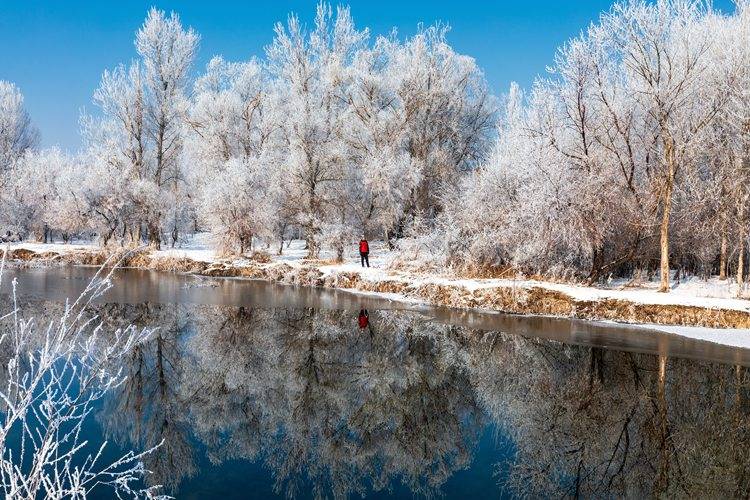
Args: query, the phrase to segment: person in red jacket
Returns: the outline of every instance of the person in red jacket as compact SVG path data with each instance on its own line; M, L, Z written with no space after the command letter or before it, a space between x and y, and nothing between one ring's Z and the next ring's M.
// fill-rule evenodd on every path
M366 240L364 235L362 235L362 238L359 243L359 250L361 261L362 268L366 264L368 268L370 267L369 262L369 245L367 240Z
M365 309L361 309L358 318L358 324L360 329L364 329L368 327L369 325L369 315L367 310Z

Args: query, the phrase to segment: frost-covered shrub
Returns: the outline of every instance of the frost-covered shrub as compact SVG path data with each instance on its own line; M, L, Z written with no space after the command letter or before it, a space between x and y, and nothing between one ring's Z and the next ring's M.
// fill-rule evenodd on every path
M24 318L15 299L16 282L13 283L13 298L0 304L0 367L0 487L7 498L86 498L93 490L100 494L106 489L118 497L157 498L159 487L141 487L145 472L142 461L145 456L154 452L155 448L139 453L129 451L111 463L100 457L107 443L86 442L82 428L93 418L92 413L97 404L125 381L119 362L150 336L150 330L139 330L132 326L111 331L85 313L91 301L105 291L109 285L109 277L97 275L77 301L66 303L60 316L47 324L39 324L33 318ZM3 255L0 271L0 282L5 259Z

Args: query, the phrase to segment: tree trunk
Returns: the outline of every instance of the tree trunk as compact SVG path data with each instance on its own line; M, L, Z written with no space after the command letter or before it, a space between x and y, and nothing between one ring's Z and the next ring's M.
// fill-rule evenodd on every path
M668 292L670 288L669 279L670 279L669 256L669 227L671 211L672 197L674 187L676 163L675 162L673 145L670 141L666 141L665 146L665 156L668 168L668 173L665 184L662 201L662 218L660 230L660 276L661 280L659 292Z
M315 236L315 230L313 222L305 225L304 229L305 235L306 248L308 251L308 258L313 259L317 259L319 256L319 248Z
M660 277L661 279L659 292L668 292L670 288L669 280L670 276L669 259L669 226L671 206L671 186L667 189L670 194L666 194L663 203L663 211L660 229Z
M745 230L741 228L740 232L740 236L738 254L737 280L738 288L738 296L742 296L742 290L744 283L744 264L745 242Z
M727 251L728 247L727 224L725 220L722 225L721 241L719 277L720 280L727 280Z
M310 236L306 236L306 242L308 253L308 258L317 259L319 255L319 250L315 241L314 237Z
M155 224L151 223L147 223L147 230L148 234L149 244L157 250L160 250L161 240L161 236L159 227Z
M116 229L116 225L115 227L108 229L108 230L104 236L103 234L102 241L102 247L106 247L109 241L113 235Z
M343 262L344 258L344 249L343 245L338 245L336 249L336 261L339 262Z
M385 244L388 250L393 250L393 244L390 238L390 234L388 229L384 229L384 238Z

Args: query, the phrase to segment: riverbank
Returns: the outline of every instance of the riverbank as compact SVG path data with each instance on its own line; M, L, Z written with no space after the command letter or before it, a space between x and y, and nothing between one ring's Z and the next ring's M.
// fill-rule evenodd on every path
M658 293L653 283L628 284L615 282L606 287L595 287L518 278L463 279L395 268L392 264L393 256L377 243L373 243L372 268L361 268L356 255L347 255L344 263L305 259L302 241L292 242L281 256L271 256L263 252L240 258L223 258L215 254L201 237L182 248L156 251L148 250L103 249L89 244L68 245L56 244L18 243L10 246L9 259L29 266L62 265L100 265L117 263L121 266L215 277L260 279L286 284L344 289L358 292L384 294L394 299L416 301L432 305L460 308L474 308L514 314L539 315L620 322L652 326L663 331L741 347L750 347L750 300L731 298L735 292L727 281L689 279L674 285L671 293Z

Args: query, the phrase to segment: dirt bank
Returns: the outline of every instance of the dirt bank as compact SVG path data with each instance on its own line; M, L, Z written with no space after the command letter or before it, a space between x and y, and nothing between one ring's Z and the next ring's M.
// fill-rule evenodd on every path
M329 263L318 261L301 261L291 264L284 262L269 262L265 259L221 260L206 262L184 257L159 257L145 250L72 249L64 252L38 252L23 248L11 249L7 258L22 265L101 265L117 263L121 266L215 277L240 277L265 280L287 284L356 290L364 292L388 293L430 304L459 308L477 308L517 314L544 315L594 320L609 320L631 323L745 329L750 328L750 312L738 309L675 304L653 304L613 298L585 299L545 286L505 284L484 286L471 289L458 280L445 279L438 283L427 280L422 276L394 275L384 272L374 276L348 271L336 271Z

